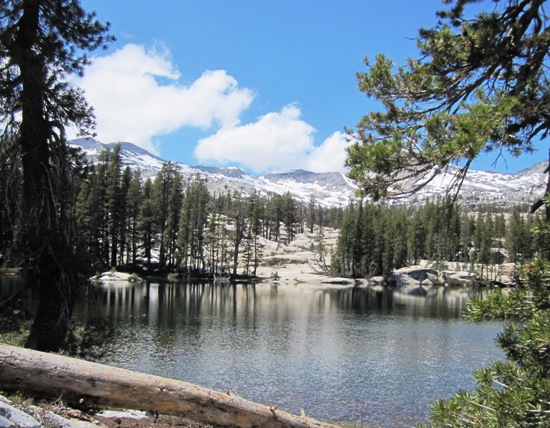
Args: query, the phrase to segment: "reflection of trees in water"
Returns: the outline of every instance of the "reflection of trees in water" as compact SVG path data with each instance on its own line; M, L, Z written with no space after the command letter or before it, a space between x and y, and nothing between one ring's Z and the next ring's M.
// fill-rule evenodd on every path
M471 288L433 287L422 295L413 295L402 293L386 288L375 289L371 288L362 288L330 289L326 290L338 309L345 311L352 311L357 314L366 315L373 313L393 314L397 315L418 316L433 318L452 319L461 318L467 302L471 297L482 294L481 290Z
M223 340L251 335L262 341L262 331L266 331L272 343L265 346L274 346L275 341L285 347L290 340L305 340L318 323L328 326L343 314L365 317L378 316L395 316L407 319L427 318L444 320L461 318L467 300L481 291L473 289L444 287L433 287L422 296L402 294L387 288L367 288L275 287L267 285L217 284L210 282L177 283L173 282L146 282L141 284L113 283L89 289L86 298L79 307L80 319L102 320L96 325L110 327L111 331L89 329L99 335L100 341L92 345L97 348L101 347L107 352L116 354L127 352L134 354L163 355L157 358L174 358L182 347L200 349L207 341L211 346L219 335Z
M97 296L93 299L87 299L87 303L81 307L81 312L90 310L93 300L101 303L104 318L113 325L121 324L129 328L136 325L143 329L150 329L155 332L151 338L166 346L177 341L179 334L199 336L204 323L207 328L212 327L214 319L230 320L236 327L238 318L242 318L247 325L256 318L255 297L255 285L237 285L233 284L215 285L210 282L176 283L172 282L133 284L113 282L96 288Z
M208 283L165 283L130 284L124 287L108 286L98 289L102 294L103 310L116 329L114 337L108 341L102 362L159 375L177 378L220 390L229 389L260 402L276 402L292 411L297 402L324 418L328 411L333 417L349 403L355 403L352 413L358 418L366 417L356 404L368 396L371 411L389 412L387 404L395 399L406 404L403 414L418 416L436 394L449 394L456 388L466 387L470 377L470 365L484 358L493 340L494 329L460 322L447 322L446 316L459 320L461 313L429 308L438 305L457 306L468 292L464 289L438 289L437 293L415 298L396 294L387 289L337 288L309 285L223 285ZM450 392L443 384L453 385ZM415 401L421 395L420 403Z

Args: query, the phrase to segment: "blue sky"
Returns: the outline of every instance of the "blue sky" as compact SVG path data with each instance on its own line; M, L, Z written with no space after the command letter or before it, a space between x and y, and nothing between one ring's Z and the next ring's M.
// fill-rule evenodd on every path
M103 142L130 141L167 159L194 165L237 165L254 174L300 168L316 171L344 171L346 138L343 127L353 127L363 115L376 108L376 103L357 90L355 72L364 71L363 58L384 52L398 64L403 64L407 57L416 55L415 38L420 27L432 27L436 22L435 11L442 7L439 0L156 0L82 0L83 7L89 11L96 10L99 20L111 22L111 33L118 38L107 50L94 53L94 62L88 69L84 78L76 81L85 91L96 112L98 139ZM546 144L541 144L537 154L516 159L499 160L496 170L514 172L547 158ZM492 169L493 156L476 163L475 169Z

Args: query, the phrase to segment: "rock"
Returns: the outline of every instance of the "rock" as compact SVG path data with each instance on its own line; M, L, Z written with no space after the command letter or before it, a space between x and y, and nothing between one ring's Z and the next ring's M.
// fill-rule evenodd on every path
M96 415L98 416L113 419L117 418L134 419L146 419L147 417L146 412L133 410L116 411L112 410L103 410Z
M391 278L391 282L395 284L395 290L400 293L417 296L426 296L428 290L432 288L437 283L439 283L438 276L438 272L432 269L417 267L409 267L407 268L398 269Z
M500 281L500 282L504 284L507 287L515 287L517 284L515 279L506 275L503 275L499 277Z
M59 428L98 428L97 424L89 422L77 420L67 419L56 414L48 410L43 416L43 420L47 426L51 426Z
M369 283L367 279L355 279L354 284L355 287L361 288L365 288L369 286Z
M321 280L321 284L326 284L347 285L352 285L356 284L354 279L346 278L333 277L329 277L329 278Z
M1 416L10 421L18 428L41 428L41 424L34 418L28 414L14 407L10 404L4 401L0 401L0 416Z
M382 276L373 276L368 279L369 286L375 287L378 286L382 286L386 284L386 281L384 277Z
M3 416L0 416L0 428L12 428L16 427L16 425L8 419Z
M442 277L445 283L450 286L454 286L469 287L474 286L478 282L478 278L476 274L472 272L460 271L446 271L442 273Z
M514 278L516 274L516 267L515 263L503 263L500 267L500 275L504 277Z
M120 272L113 271L109 271L97 275L91 278L91 281L97 284L109 283L114 282L125 282L130 283L141 282L144 280L135 274L131 274Z
M412 267L407 267L399 269L395 271L395 275L405 275L419 282L429 279L434 283L439 282L438 275L438 271L434 269L427 268L416 266L410 266Z
M42 427L61 428L97 428L103 426L101 424L72 419L67 419L49 410L35 406L25 406L24 411L14 407L12 402L0 394L0 428L38 428Z

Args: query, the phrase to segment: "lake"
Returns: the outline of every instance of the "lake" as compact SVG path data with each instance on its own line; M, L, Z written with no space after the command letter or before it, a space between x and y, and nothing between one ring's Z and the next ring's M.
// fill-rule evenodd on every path
M437 399L446 398L460 389L473 387L471 376L473 370L503 356L494 341L501 328L499 323L473 324L462 319L462 312L468 299L479 291L474 290L439 288L424 297L406 296L386 290L359 289L306 285L227 285L148 282L134 285L111 284L100 287L95 307L102 312L117 332L107 343L101 362L158 375L180 379L220 391L230 391L245 398L298 414L302 407L309 416L326 421L358 421L383 427L407 427L427 420L431 404Z

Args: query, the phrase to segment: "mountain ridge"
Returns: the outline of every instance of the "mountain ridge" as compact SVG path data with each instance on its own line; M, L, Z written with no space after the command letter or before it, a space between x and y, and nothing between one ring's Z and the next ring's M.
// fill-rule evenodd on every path
M192 166L179 162L171 161L177 165L185 180L192 180L198 175L202 177L210 192L214 194L221 192L236 191L244 195L257 194L268 196L272 194L282 194L289 192L294 198L303 203L307 203L313 198L323 207L345 206L354 198L359 186L341 172L330 172L318 173L300 169L276 173L271 173L256 177L237 167ZM542 161L516 173L505 173L469 170L460 192L462 201L469 204L486 203L500 205L519 203L531 203L543 195L546 184L545 172L548 162ZM102 150L114 148L116 144L121 144L122 163L133 169L140 168L144 178L153 178L161 168L163 163L167 161L129 142L113 143L102 143L89 136L69 141L70 145L81 148L91 163L97 162L98 157ZM453 176L452 171L440 175L421 191L404 203L445 195Z

